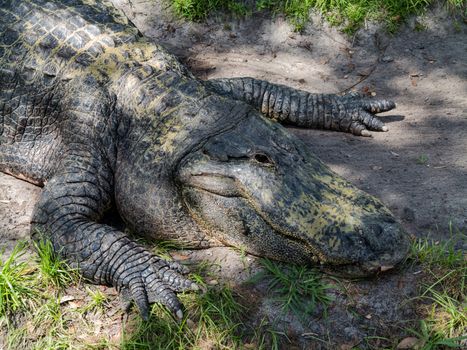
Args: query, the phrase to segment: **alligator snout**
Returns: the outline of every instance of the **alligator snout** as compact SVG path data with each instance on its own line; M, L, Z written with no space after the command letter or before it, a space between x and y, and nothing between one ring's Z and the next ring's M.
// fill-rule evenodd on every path
M373 218L369 223L359 228L353 233L342 235L343 246L347 247L349 255L349 263L345 264L329 265L329 272L338 275L356 277L361 277L374 274L392 269L406 257L409 249L409 241L407 236L400 224L395 221L392 217L385 217L381 218Z

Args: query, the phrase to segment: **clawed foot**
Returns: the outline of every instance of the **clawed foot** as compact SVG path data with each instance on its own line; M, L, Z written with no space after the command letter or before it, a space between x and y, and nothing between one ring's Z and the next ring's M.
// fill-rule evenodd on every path
M393 109L397 106L393 101L382 99L374 99L362 96L361 94L356 93L352 93L342 97L342 99L338 102L345 108L347 117L345 121L343 119L340 123L348 123L344 127L347 131L359 136L371 136L369 130L376 131L388 131L388 127L374 114L388 111Z
M144 256L132 262L125 275L120 278L117 285L123 304L125 311L129 311L133 302L136 304L143 319L148 321L150 310L150 304L158 302L165 306L179 319L183 319L183 307L175 293L189 290L196 291L200 290L199 286L184 276L189 272L186 267L176 262L170 262L146 253Z

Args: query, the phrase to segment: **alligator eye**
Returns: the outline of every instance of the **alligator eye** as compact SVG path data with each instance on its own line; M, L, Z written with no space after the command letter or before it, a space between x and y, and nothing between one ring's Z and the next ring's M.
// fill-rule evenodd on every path
M254 158L254 160L264 165L272 165L274 164L272 160L267 155L260 153L256 153L253 158Z

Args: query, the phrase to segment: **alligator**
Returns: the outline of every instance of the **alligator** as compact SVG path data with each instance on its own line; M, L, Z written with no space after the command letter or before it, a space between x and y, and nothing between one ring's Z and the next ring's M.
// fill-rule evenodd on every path
M251 254L296 264L317 264L322 270L348 276L369 276L393 267L407 256L409 238L390 211L377 199L359 189L330 170L296 137L280 124L347 132L368 137L371 131L386 131L387 127L374 114L394 109L395 102L353 94L343 96L312 93L251 78L200 80L162 47L145 39L123 14L106 1L78 0L0 0L0 171L43 187L31 220L32 239L50 239L56 252L92 283L115 286L122 296L136 304L143 318L148 318L150 303L159 302L181 318L184 310L177 296L180 291L199 290L199 286L187 277L185 266L177 262L164 260L124 231L104 222L104 214L114 207L133 234L153 240L170 240L194 249L223 245L236 247Z

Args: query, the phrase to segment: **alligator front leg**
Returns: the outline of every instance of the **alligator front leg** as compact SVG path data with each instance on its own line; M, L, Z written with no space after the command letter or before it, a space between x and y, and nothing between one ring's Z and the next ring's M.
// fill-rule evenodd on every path
M37 239L44 235L52 241L55 251L78 269L85 278L97 284L114 285L123 296L128 297L136 303L143 318L147 319L149 315L149 303L159 302L165 305L179 318L183 317L182 306L175 293L184 290L197 290L198 286L183 276L186 270L182 265L161 259L130 239L125 234L98 222L106 208L110 205L112 184L109 180L108 171L104 170L103 161L90 161L89 154L81 157L82 153L75 152L73 157L64 161L65 168L45 185L40 200L35 209L33 217L33 238Z
M210 80L206 83L219 94L249 103L267 116L282 123L301 127L325 129L352 133L356 135L367 136L371 135L368 130L381 131L389 130L374 114L391 110L397 105L392 101L381 99L373 99L357 94L351 94L344 96L340 96L333 94L315 94L281 85L251 78L232 78L230 79L216 79Z

